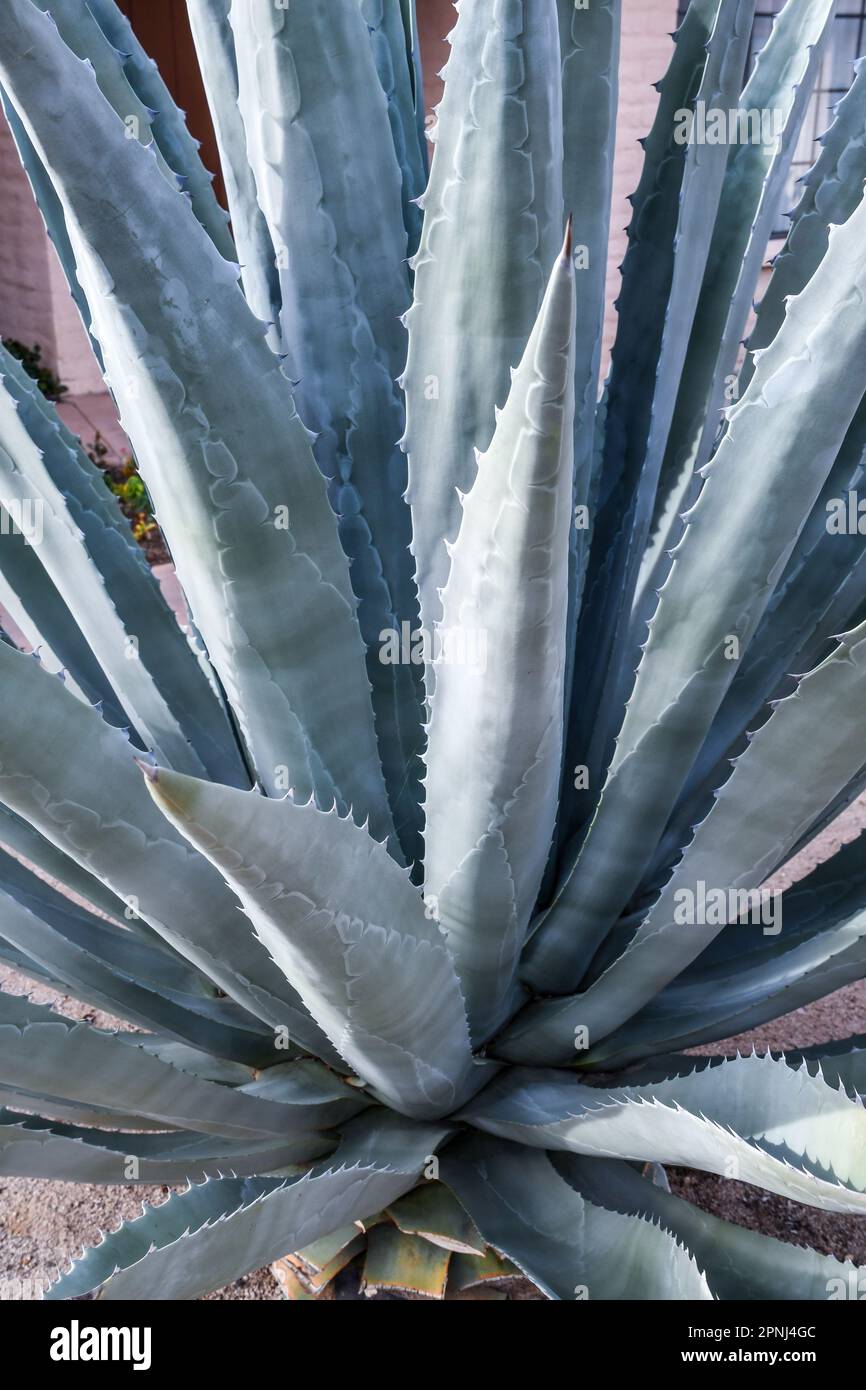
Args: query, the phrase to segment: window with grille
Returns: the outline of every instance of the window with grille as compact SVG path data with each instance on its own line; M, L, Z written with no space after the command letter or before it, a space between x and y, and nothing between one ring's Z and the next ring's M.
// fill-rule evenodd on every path
M808 110L803 122L797 146L794 152L788 183L781 202L774 237L786 236L785 213L793 207L798 197L796 182L811 166L816 156L816 139L832 122L832 109L847 90L853 78L853 62L866 52L866 0L838 0L831 31ZM759 0L752 33L746 75L751 71L756 56L768 38L776 15L783 7L785 0ZM681 23L688 6L688 0L680 0L678 18Z

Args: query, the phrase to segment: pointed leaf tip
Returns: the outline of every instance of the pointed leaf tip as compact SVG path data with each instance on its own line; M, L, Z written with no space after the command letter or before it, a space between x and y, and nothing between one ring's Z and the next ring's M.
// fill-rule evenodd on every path
M569 213L566 225L565 235L562 253L562 258L564 263L571 264L573 252L573 214Z
M155 784L158 780L159 769L156 765L136 756L134 761L149 782Z

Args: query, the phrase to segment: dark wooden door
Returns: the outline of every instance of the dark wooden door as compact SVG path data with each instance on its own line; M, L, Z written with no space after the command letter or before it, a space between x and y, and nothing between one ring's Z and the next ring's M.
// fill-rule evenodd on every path
M219 171L219 157L203 84L201 80L184 0L118 0L121 9L127 14L143 47L156 60L164 79L178 104L186 112L190 131L202 144L201 154L207 169L217 174L216 191L225 206L225 195ZM418 16L425 75L425 105L428 113L441 98L442 84L438 74L449 53L444 38L456 21L453 0L418 0Z
M432 110L441 100L443 83L439 73L447 61L450 51L445 39L456 23L457 17L454 7L454 0L416 0L416 5L423 63L425 106L428 121Z
M205 93L200 75L184 0L118 0L119 6L129 18L137 36L148 54L156 60L163 78L177 103L186 113L190 131L202 144L201 155L207 169L217 175L216 192L224 206L225 200L219 168L219 158Z

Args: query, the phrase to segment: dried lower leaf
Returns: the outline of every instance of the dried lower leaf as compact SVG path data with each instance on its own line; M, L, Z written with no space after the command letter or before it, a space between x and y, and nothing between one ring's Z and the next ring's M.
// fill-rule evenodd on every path
M416 1236L404 1235L395 1228L382 1224L369 1233L362 1285L366 1293L371 1295L378 1291L398 1291L438 1299L443 1299L447 1282L450 1253Z
M426 1182L388 1209L388 1214L402 1233L417 1236L444 1249L469 1255L481 1255L485 1248L485 1243L467 1214L450 1192L442 1184Z

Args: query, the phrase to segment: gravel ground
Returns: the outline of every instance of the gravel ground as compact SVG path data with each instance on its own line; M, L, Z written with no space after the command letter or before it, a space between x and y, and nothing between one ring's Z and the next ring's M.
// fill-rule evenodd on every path
M40 1180L0 1178L0 1298L32 1295L34 1288L43 1286L84 1249L98 1242L99 1233L114 1230L123 1222L140 1214L143 1203L158 1204L167 1199L171 1189L161 1186L129 1187L80 1184ZM4 966L0 966L0 989L10 993L27 994L36 1002L48 1004L66 1017L86 1020L102 1027L125 1029L125 1023L39 984L35 984ZM282 1300L282 1295L272 1273L265 1268L243 1278L227 1288L206 1297L215 1300Z
M671 1167L668 1172L672 1190L715 1215L793 1244L807 1245L840 1259L848 1258L866 1266L866 1219L824 1212L768 1193L744 1183ZM735 1037L692 1050L698 1053L717 1055L743 1052L797 1049L866 1032L866 978L849 985L809 1005ZM807 874L866 828L866 796L854 804L769 882L773 888L784 888Z
M0 1179L0 1297L34 1296L34 1288L51 1278L84 1248L97 1242L99 1231L109 1231L140 1212L142 1204L164 1201L168 1188L126 1188L19 1179ZM821 1251L866 1265L866 1220L827 1213L796 1204L741 1183L673 1167L668 1171L672 1189L712 1213L794 1244L808 1244ZM866 979L751 1032L695 1051L712 1054L800 1047L866 1032ZM776 888L802 877L866 827L866 800L864 796L771 882ZM125 1025L0 966L0 989L29 994L39 1002L51 1003L64 1015L118 1028ZM213 1300L282 1300L280 1289L270 1271L264 1268L207 1297ZM529 1286L508 1295L525 1301L539 1296ZM22 1287L14 1281L31 1281Z

